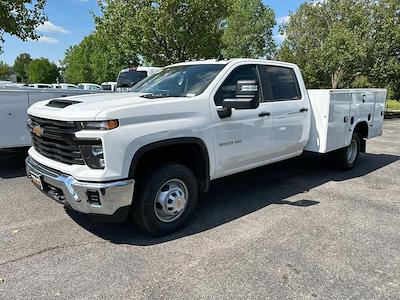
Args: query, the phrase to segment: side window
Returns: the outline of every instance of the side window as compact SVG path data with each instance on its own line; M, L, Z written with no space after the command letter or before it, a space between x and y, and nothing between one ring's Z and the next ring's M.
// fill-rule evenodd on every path
M136 83L137 83L146 78L147 76L148 78L148 74L147 71L137 71L135 77L136 77L134 81Z
M234 98L236 95L236 84L238 80L255 80L260 83L256 65L244 65L238 67L234 70L231 73L225 80L218 90L214 98L215 104L217 106L222 106L222 101L227 98Z
M301 93L297 79L293 69L284 67L274 66L261 66L262 71L261 72L263 88L264 96L265 101L276 101L299 100L302 98Z

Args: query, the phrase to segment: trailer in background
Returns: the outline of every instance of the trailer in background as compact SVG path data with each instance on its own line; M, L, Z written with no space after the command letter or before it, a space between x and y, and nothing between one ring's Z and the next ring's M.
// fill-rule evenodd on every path
M0 149L4 149L22 147L27 147L31 145L31 141L29 133L26 126L27 114L28 107L37 102L54 98L61 98L71 96L94 93L104 92L105 91L75 90L49 89L21 88L16 88L8 87L6 88L0 88Z

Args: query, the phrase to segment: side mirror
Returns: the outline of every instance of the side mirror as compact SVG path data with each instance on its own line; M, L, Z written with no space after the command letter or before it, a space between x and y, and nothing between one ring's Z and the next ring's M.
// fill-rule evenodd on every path
M253 80L238 80L236 84L236 98L228 98L223 100L222 104L223 108L232 109L232 108L237 109L253 109L258 108L259 104L259 85L257 81Z

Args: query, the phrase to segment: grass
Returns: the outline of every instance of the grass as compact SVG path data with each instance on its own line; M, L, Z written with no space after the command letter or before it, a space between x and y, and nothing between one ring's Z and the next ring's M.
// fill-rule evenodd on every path
M386 103L386 110L389 111L400 111L400 101L392 100L388 100Z

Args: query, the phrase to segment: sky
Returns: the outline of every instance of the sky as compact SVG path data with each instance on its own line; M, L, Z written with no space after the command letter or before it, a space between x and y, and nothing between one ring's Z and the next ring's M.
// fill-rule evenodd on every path
M0 55L0 61L4 61L11 66L16 58L20 53L28 53L34 58L44 57L56 63L63 59L66 49L73 45L80 43L84 37L95 29L92 13L100 14L96 0L47 0L47 2L45 10L48 16L48 20L45 24L40 26L37 30L41 37L38 41L30 41L24 42L13 36L5 34L5 42L3 45L4 52ZM282 23L290 13L296 10L304 0L264 0L263 2L272 8L275 12L278 23ZM274 31L275 40L279 43L283 39L279 35L276 27Z

